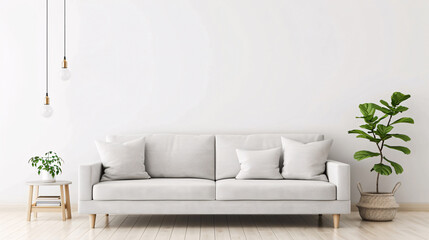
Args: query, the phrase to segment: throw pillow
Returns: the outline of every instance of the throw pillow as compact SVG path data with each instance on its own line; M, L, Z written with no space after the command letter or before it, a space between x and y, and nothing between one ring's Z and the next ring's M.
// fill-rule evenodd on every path
M279 164L281 153L281 148L272 148L274 149L262 150L246 150L236 149L237 154L241 169L235 179L282 179L282 175L280 173Z
M282 176L286 179L298 179L319 180L328 181L325 173L326 164L330 148L334 140L328 140L312 142L306 144L282 137L281 137L284 154L284 165L282 171Z
M140 138L135 140L123 142L110 142L96 141L96 145L104 168L104 173L100 181L131 179L146 179L150 178L145 168L145 138Z

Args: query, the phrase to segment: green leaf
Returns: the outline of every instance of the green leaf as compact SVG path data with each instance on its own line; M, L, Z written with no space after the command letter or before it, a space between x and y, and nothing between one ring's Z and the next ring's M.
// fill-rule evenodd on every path
M396 112L402 112L400 113L407 111L408 109L408 107L400 106L399 105L396 109Z
M374 108L386 114L391 114L392 112L393 111L387 108L383 107L382 107L374 103L372 103Z
M356 136L356 138L360 138L367 139L372 142L378 143L382 140L380 139L379 139L372 137L368 135L360 135Z
M375 164L371 170L372 171L376 171L376 172L381 174L382 175L390 175L392 172L392 168L390 166L382 164L383 163L377 163L379 164Z
M388 115L389 114L386 114L380 118L376 121L375 120L374 125L378 124L381 120L385 119Z
M409 154L411 153L410 149L406 147L400 146L391 146L386 144L383 146L385 146L389 148L403 152L403 153L408 155Z
M380 103L387 107L387 108L391 109L392 108L386 101L382 100L380 100Z
M394 124L401 123L407 123L414 124L414 120L412 118L406 117L402 117L404 118L401 118L393 122L392 125Z
M378 117L379 116L368 116L364 117L365 122L368 123L373 123L377 121Z
M355 137L358 138L362 138L370 140L372 142L379 142L382 140L378 139L377 139L371 136L365 132L361 130L355 129L356 130L351 130L347 132L350 134L359 134L359 135Z
M349 130L348 133L351 134L359 134L366 135L370 136L370 135L363 131L358 129L353 129L355 130Z
M354 158L359 161L367 158L378 156L381 154L373 152L372 152L364 150L360 150L362 151L359 151L354 154Z
M409 94L405 95L399 92L395 92L391 97L391 103L393 107L395 107L401 103L402 102L408 99L409 97L410 99L410 95Z
M393 126L386 126L382 124L379 124L377 127L377 131L376 129L375 133L382 138L386 137L387 133L389 133L393 128Z
M393 161L388 160L387 158L383 157L387 162L389 162L394 169L396 174L400 174L404 171L403 167L399 164Z
M401 139L406 142L411 140L412 139L408 136L403 134L390 134L391 136L397 138Z
M374 114L376 109L372 103L363 103L365 104L361 104L360 103L359 108L364 117L371 116L371 118Z
M376 127L374 125L370 124L366 124L359 126L364 129L370 130L370 131L374 129Z

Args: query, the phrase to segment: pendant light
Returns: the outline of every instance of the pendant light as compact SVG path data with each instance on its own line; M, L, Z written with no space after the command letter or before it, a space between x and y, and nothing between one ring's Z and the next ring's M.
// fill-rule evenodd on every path
M62 64L62 67L60 71L61 79L65 81L69 80L71 76L71 73L68 67L68 64L66 58L66 0L64 0L64 56Z
M45 104L43 105L42 112L42 116L46 118L50 117L53 113L53 109L50 104L49 94L48 93L49 81L49 77L48 58L48 34L48 0L46 0L46 60L45 58L46 62L46 87Z

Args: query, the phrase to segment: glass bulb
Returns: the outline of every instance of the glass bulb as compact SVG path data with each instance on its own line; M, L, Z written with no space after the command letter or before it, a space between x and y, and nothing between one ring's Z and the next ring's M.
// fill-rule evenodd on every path
M60 71L61 79L65 81L66 81L70 79L71 77L71 71L67 68L61 68L61 73Z
M48 118L52 116L53 112L53 108L50 106L52 105L44 104L42 110L42 116L46 118Z

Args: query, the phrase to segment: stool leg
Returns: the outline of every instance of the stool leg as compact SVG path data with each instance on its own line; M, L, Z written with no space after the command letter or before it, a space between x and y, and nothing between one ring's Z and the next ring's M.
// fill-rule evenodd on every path
M37 199L39 195L39 185L38 185L36 186L35 187L35 199L37 202ZM36 211L34 212L33 213L35 218L37 218L38 214Z
M60 185L60 196L61 206L62 220L65 221L66 219L65 211L64 196L63 185Z
M67 217L69 219L71 219L72 218L71 211L70 195L69 192L69 185L67 185L69 184L65 185L65 189L66 201Z
M29 188L28 206L27 213L27 221L31 221L32 204L33 194L33 185L30 185Z

